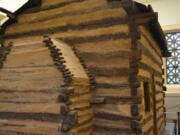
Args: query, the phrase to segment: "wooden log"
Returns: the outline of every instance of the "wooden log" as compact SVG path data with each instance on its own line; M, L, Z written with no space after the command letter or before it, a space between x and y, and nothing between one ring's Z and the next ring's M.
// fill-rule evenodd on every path
M126 121L118 120L107 120L99 118L96 118L93 120L95 125L103 126L108 127L123 129L124 128L125 129L129 129L130 127L130 122L128 121L124 122Z
M14 120L2 120L0 123L1 124L0 131L2 131L6 133L6 132L8 133L9 132L13 134L14 133L18 134L18 132L20 132L26 134L38 134L43 135L41 134L48 135L50 133L55 134L53 135L58 135L58 125L59 127L58 123L46 122L42 122L31 120L23 120L25 121L20 120L16 120L12 119Z
M127 51L129 50L130 52L130 46L131 40L129 39L116 39L118 40L103 41L95 43L97 44L87 43L77 44L76 46L77 50L81 51L82 52L95 52L99 54L113 53L119 51L123 50ZM112 43L113 41L113 45Z
M133 55L134 54L130 51L118 51L111 53L111 52L109 53L101 54L94 52L87 52L77 51L78 55L83 58L83 60L88 62L89 61L103 60L107 59L111 59L115 58L115 59L119 58L122 59L122 58L126 59L130 59Z
M131 16L131 19L136 21L134 22L139 25L142 25L147 24L152 21L157 19L157 13L151 12L149 13L142 13Z
M142 44L143 46L144 47L150 51L151 52L155 51L155 50L150 44L147 40L147 38L146 40L144 36L141 36L141 39L139 41L141 46ZM159 54L156 52L151 54L155 57L156 57L156 58L160 63L161 58L160 54ZM162 61L161 62L162 64Z
M118 95L131 96L131 89L129 88L121 87L123 88L119 87L120 88L116 87L118 88L97 88L95 93L93 93L97 96L103 96L101 97L108 96L114 96Z
M9 61L4 64L4 68L11 68L28 67L36 67L40 66L38 67L47 66L53 66L54 64L54 63L50 55L49 49L48 51L47 48L43 47L45 48L41 50L37 50L37 51L33 49L31 52L31 50L27 51L22 50L21 52L15 53L12 52L9 56L8 54L7 61Z
M102 19L110 17L117 17L121 15L117 14L123 10L118 8L116 9L109 9L86 14L84 15L78 15L65 17L52 19L50 21L46 21L39 23L33 23L28 25L28 28L27 25L28 24L24 24L15 26L18 31L14 31L14 27L11 27L7 29L5 33L10 35L11 34L15 34L22 33L35 30L45 29L49 28L49 29L53 27L53 28L58 26L63 26L67 24L76 25L80 23L85 22ZM77 18L82 18L79 20L75 19ZM73 21L71 20L77 20L75 21L71 22ZM54 23L55 22L57 23Z
M142 53L148 57L157 64L160 65L162 65L162 60L160 58L156 59L158 58L154 55L156 54L151 53L148 48L147 46L146 48L144 44L143 46L141 42L136 43L140 46L142 46L140 48Z
M85 23L82 23L78 25L70 25L60 26L57 28L52 28L51 30L47 29L44 29L36 31L37 32L32 31L24 33L14 34L7 36L6 37L7 41L6 39L5 44L7 44L9 40L10 41L14 41L12 42L19 41L28 40L41 38L42 35L51 35L51 37L56 38L62 38L64 35L67 41L68 37L68 36L72 38L74 36L78 39L77 35L83 35L80 37L79 38L84 39L83 36L84 35L87 37L91 38L92 41L93 41L92 37L95 40L99 39L95 35L101 32L101 27L103 31L104 30L107 30L104 28L111 29L111 28L107 28L112 26L120 25L120 28L119 26L118 31L121 28L121 32L127 32L128 28L126 25L121 25L119 24L121 24L120 22L121 18L108 18L106 19L93 21ZM123 37L125 38L128 36L120 34L122 35L115 36L117 37L115 38L119 38ZM91 30L94 36L92 36L92 34L88 36L88 33L91 32ZM72 30L74 34L68 32L68 30ZM81 34L82 31L84 34ZM123 27L121 26L125 26L126 27ZM78 31L82 30L81 31L81 32ZM102 36L101 39L102 41ZM117 29L116 30L117 32ZM87 41L87 38L86 39Z
M99 59L97 59L93 61L86 61L86 64L89 66L95 66L101 68L99 67L110 68L128 68L129 66L129 62L130 64L129 59L122 58L118 58L104 59L102 58L98 60ZM105 63L107 64L104 64Z
M92 122L93 117L93 113L94 112L90 111L85 115L79 116L78 118L78 122L77 122L79 126L84 125L82 124L89 123L91 120Z
M80 126L78 126L78 125L72 129L70 130L76 134L82 133L81 134L83 135L83 133L89 131L87 130L91 131L92 127L92 122L89 122L84 124Z
M15 92L17 91L11 92L5 91L0 93L0 102L3 103L14 103L12 102L17 103L43 103L47 102L54 103L58 102L59 93L57 92L51 93L35 92Z
M64 7L56 8L49 10L44 10L40 12L32 14L25 15L27 14L22 15L18 18L20 23L21 22L24 23L24 22L41 21L50 17L51 18L59 16L59 17L63 16L67 16L73 14L73 13L80 14L85 12L86 14L88 11L92 12L92 9L97 9L101 10L102 6L104 10L105 7L106 9L108 5L107 5L106 1L99 1L98 4L96 0L87 0L85 1L84 1L76 3L72 3L65 6ZM125 13L122 8L121 16L125 16L126 13ZM44 1L43 4L45 4ZM68 10L71 9L71 11Z
M160 56L162 56L161 51L156 40L152 37L152 35L146 27L141 26L140 28L142 32L142 34L154 49L155 49L156 53Z
M13 119L22 120L32 120L41 121L45 122L45 121L49 122L53 122L58 123L62 120L62 115L50 113L32 113L26 112L28 113L19 112L15 113L17 112L0 112L0 118L3 120L9 120Z
M50 113L59 114L61 104L55 103L38 103L24 104L8 103L0 103L0 112L22 112L26 113L24 112L29 113L27 112L36 113Z
M70 97L70 100L74 103L75 102L79 102L90 101L91 97L92 99L91 93L84 93L84 94L73 96Z
M88 68L90 69L89 70L96 76L112 77L115 76L126 76L130 74L130 69L128 68L107 68L99 67L101 68L92 66Z
M150 120L144 125L143 124L142 132L145 134L143 135L148 134L146 135L151 134L149 133L153 131L152 127L153 125L153 120L152 119Z
M128 77L127 76L123 77L118 76L108 77L101 76L97 76L96 79L97 86L100 88L116 88L114 87L118 88L129 87L129 84L127 84L128 80Z
M73 4L71 3L81 2L81 0L77 1L71 0L64 1L66 0L59 1L57 0L53 0L50 2L46 0L44 0L42 5L42 9L46 9L46 10L50 8L50 7L54 5L56 7L58 5L62 5L63 6L67 4Z
M63 85L63 78L60 72L54 67L36 67L32 68L18 68L6 69L2 69L0 74L2 78L0 79L1 83L0 89L7 90L13 90L17 91L26 90L57 90L61 89L60 85ZM41 80L41 84L40 82L36 80ZM48 80L50 79L48 78L54 78L52 79ZM45 84L47 85L44 85Z
M149 58L147 56L143 55L142 56L141 63L142 61L142 63L147 65L155 70L156 71L162 74L162 65L159 65L157 64ZM149 64L147 64L147 63L148 63Z
M100 134L110 135L110 132L112 135L112 133L116 135L117 134L118 135L119 133L123 135L127 135L132 133L132 130L129 128L125 128L121 127L123 128L118 127L118 125L120 126L120 124L118 124L112 125L113 124L109 125L108 123L109 123L109 121L107 122L103 122L99 124L94 123L94 129L96 133L102 133Z
M111 104L99 104L95 106L94 105L93 109L97 115L98 116L105 118L105 119L112 118L114 118L110 116L112 115L117 116L117 119L119 116L119 120L121 118L122 120L123 118L127 120L129 117L129 119L131 118L131 114L130 105L122 104L115 104L117 105L113 104L115 105ZM109 117L103 117L104 116L100 114L104 114L102 113L107 114L109 114Z

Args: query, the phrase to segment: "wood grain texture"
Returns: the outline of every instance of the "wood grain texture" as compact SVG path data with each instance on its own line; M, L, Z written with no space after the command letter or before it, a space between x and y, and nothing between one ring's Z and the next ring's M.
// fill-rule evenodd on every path
M143 94L143 89L141 85L142 81L149 81L151 84L151 78L153 73L156 86L156 92L158 116L162 114L163 99L162 92L162 74L161 65L162 67L161 51L149 30L144 26L137 26L128 16L120 1L112 2L105 0L98 1L94 0L42 0L41 10L38 12L23 14L18 17L18 22L7 28L4 37L6 46L9 41L18 42L28 41L29 46L15 44L11 54L7 58L4 64L5 68L1 70L0 75L0 81L3 87L0 86L0 102L3 106L6 104L31 105L46 104L56 104L59 102L58 106L47 110L40 105L39 106L42 112L33 112L34 120L42 120L42 115L34 113L41 113L45 110L47 121L52 122L56 118L63 121L62 128L70 133L74 133L78 135L89 135L93 133L95 135L127 135L134 134L141 130L144 135L152 134L153 115L145 113ZM74 73L73 79L63 86L73 89L69 95L68 91L61 93L62 85L64 80L65 74L60 74L61 68L53 65L56 61L51 58L55 52L61 53L64 52L65 61L64 66L68 67L69 71ZM60 45L55 45L56 51L52 48L49 49L54 53L47 52L50 51L38 43L34 44L30 42L42 38L43 35L49 35L50 37L62 40L71 49L71 47L77 51L78 57L77 59L74 59L75 56ZM21 113L24 119L28 117L32 119L27 113L29 108L18 107L25 112L18 112L18 119ZM91 98L104 98L105 102L98 104L90 104ZM90 84L86 73L91 74L90 79L94 78L93 86L97 88L93 91L90 91ZM64 118L57 118L58 110ZM85 74L82 68L81 64L87 67ZM73 113L71 120L67 114ZM13 109L9 113L12 119ZM163 129L163 124L157 125ZM132 3L127 3L127 6L131 6ZM3 117L7 119L7 116L3 114ZM50 114L53 119L49 119ZM12 130L11 134L16 134ZM72 63L76 60L76 64ZM83 72L85 75L80 74Z

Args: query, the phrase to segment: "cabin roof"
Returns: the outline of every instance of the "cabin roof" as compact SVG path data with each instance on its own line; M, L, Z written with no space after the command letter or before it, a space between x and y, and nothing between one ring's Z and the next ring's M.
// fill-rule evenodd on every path
M169 57L171 55L168 51L167 44L167 42L165 38L165 35L158 20L158 14L155 12L154 11L152 7L151 6L151 5L146 6L140 3L136 2L135 3L135 7L136 5L135 12L136 13L143 13L152 14L154 16L152 20L149 21L146 25L149 29L151 33L153 33L152 35L157 42L158 42L159 46L162 51L162 55L165 57Z
M23 2L18 4L13 8L6 8L6 5L0 5L0 27L3 28L7 27L7 26L16 21L15 15L16 16L20 14L24 11L28 9L29 8L40 5L41 4L41 0L24 0Z
M152 34L154 39L158 42L159 46L162 51L162 55L165 57L169 57L170 55L167 48L167 44L164 33L158 21L158 18L157 13L155 13L150 5L146 6L142 4L137 2L133 2L132 0L122 0L120 1L125 2L124 6L129 16L133 16L131 17L137 18L136 14L137 15L139 15L142 17L146 17L151 19L148 22L148 23L142 25L146 25L149 29ZM13 13L12 13L5 9L1 8L0 7L0 12L7 14L7 15L8 18L6 20L4 16L4 21L2 27L5 29L9 24L13 23L15 18L14 15L17 15L24 11L28 8L33 7L39 5L41 5L41 0L27 0L22 6ZM130 8L126 8L129 6L126 6L127 2L130 2L131 4ZM147 14L147 16L141 16L141 14Z

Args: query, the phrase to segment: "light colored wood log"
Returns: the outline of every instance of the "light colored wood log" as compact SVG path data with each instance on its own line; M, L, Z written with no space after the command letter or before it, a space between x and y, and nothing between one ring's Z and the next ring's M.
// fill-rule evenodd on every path
M126 96L131 96L131 89L129 88L115 88L117 89L113 88L97 88L94 94L97 96L115 96L119 95Z
M151 78L151 74L148 70L140 69L139 70L138 75L149 78Z
M96 118L92 121L94 121L95 125L99 125L107 127L117 128L121 128L130 129L130 127L131 123L129 121L125 121L117 120L119 121L112 120L114 121L110 120L108 120Z
M121 58L117 58L105 59L101 58L103 59L98 59L95 61L86 61L86 64L89 66L103 67L106 68L129 68L130 66L130 61L129 59Z
M74 94L82 94L90 92L89 88L89 84L87 85L85 84L84 86L83 83L78 83L80 84L72 84L71 87L75 89Z
M84 110L78 110L78 117L80 117L83 116L81 117L88 116L89 116L93 114L92 108L88 108Z
M120 32L121 33L127 33L128 35L129 29L129 28L127 24L121 24L119 25L111 26L103 28L99 28L87 30L73 30L72 32L66 31L68 32L61 32L49 34L50 37L55 38L71 38L71 37L75 38L79 37L84 38L88 37L99 36L103 34L111 34ZM33 38L33 40L41 39L42 37L42 35L36 35L30 36L32 35L27 36L23 36L23 35L14 39L9 39L5 40L5 44L9 44L7 43L11 41L13 42L17 42L28 41L30 42ZM122 42L121 44L123 44ZM47 30L48 32L48 29Z
M11 68L24 67L28 67L45 66L49 66L49 65L53 66L54 64L53 60L50 55L50 50L49 52L48 48L44 47L43 49L35 50L33 49L28 51L24 50L26 51L21 50L23 51L14 52L9 55L8 56L4 65L4 68Z
M129 39L117 39L119 40L114 40L104 41L93 43L84 43L78 44L77 43L76 48L82 52L95 52L101 54L111 53L119 51L130 51L131 45L131 40Z
M153 73L147 69L144 69L140 68L138 74L138 75L142 77L149 78L151 81L151 77ZM162 77L158 76L155 76L155 81L162 82L161 79L162 81Z
M162 83L163 79L163 77L161 77L155 76L155 80Z
M158 135L162 135L160 134L164 133L165 125L166 127L165 121L162 120L163 124L162 122L162 127L159 123L159 129L158 127L159 131L158 129ZM161 126L161 127L160 128L160 126Z
M34 92L12 92L8 93L4 92L1 92L0 95L0 102L33 102L31 103L36 102L55 102L53 103L57 102L58 97L59 93L55 92L54 93L50 93Z
M151 52L151 54L155 57L158 62L162 63L162 60L161 57L155 52L155 50L150 46L150 44L147 42L147 40L141 35L141 39L139 41L141 43L141 45L143 45L143 47L147 48L149 50L149 52ZM153 52L153 53L152 53Z
M13 132L20 132L30 134L30 133L33 134L33 133L46 135L51 134L56 135L60 134L58 132L58 128L59 124L57 123L47 122L43 122L28 120L1 120L0 123L1 124L0 128L0 132L12 132L13 135Z
M48 91L55 90L59 90L62 88L60 87L63 83L63 78L60 72L54 67L35 67L33 68L18 68L6 69L2 69L0 73L0 82L1 84L0 89L7 90L21 91L24 90L50 90ZM41 82L39 81L40 79L41 81Z
M73 102L79 102L90 101L92 97L90 93L86 93L88 94L79 95L71 97L70 100Z
M54 45L55 45L57 49L61 50L62 56L64 59L64 61L66 61L64 64L66 67L71 73L72 75L73 73L74 78L83 78L88 79L88 77L85 71L78 58L75 54L71 47L64 43L58 40L54 40L54 38L52 41Z
M158 65L148 57L144 55L142 55L142 57L141 62L147 65L152 68L156 71L157 71L162 74L162 65Z
M35 113L50 113L59 114L60 112L60 108L61 104L53 103L54 104L50 103L40 103L28 104L24 104L8 103L0 103L0 112L20 112Z
M156 94L156 100L159 100L164 98L163 93L158 93L160 94Z
M144 124L142 129L143 133L150 129L153 125L153 119L152 119L149 121L148 121L145 125Z
M74 127L74 128L70 130L76 134L83 133L84 132L83 129L87 130L87 129L91 130L92 126L92 122L87 122L89 123L84 124L81 126Z
M71 13L83 10L85 11L93 9L93 8L104 7L108 6L107 2L103 0L102 0L98 2L95 0L87 0L83 2L73 3L60 8L53 8L55 9L41 11L37 13L28 14L24 14L20 15L18 19L20 23L24 23L32 21L34 21L47 18L48 17L50 17L61 14ZM124 16L126 15L125 11L122 9L121 15ZM58 1L58 3L61 2L63 1ZM45 4L45 2L41 3L44 4ZM51 2L53 3L48 3L50 4L55 3ZM67 2L66 0L65 2ZM69 10L70 9L72 10Z
M74 103L70 105L69 104L69 108L73 110L75 109L79 109L83 108L90 107L90 102L84 102L86 101L78 103Z
M116 9L109 9L86 14L84 15L76 15L65 17L57 18L48 20L48 21L33 23L26 25L28 24L24 24L15 26L16 28L16 29L14 27L10 27L6 30L5 34L15 34L23 32L33 31L34 30L47 29L59 26L66 26L68 24L79 24L79 23L91 21L99 19L98 20L105 18L112 17L118 17L120 16L119 12L120 12L123 10L118 8ZM82 19L77 19L77 18L81 18ZM18 29L18 31L16 30L17 29Z
M128 76L123 77L119 76L120 77L116 77L112 76L114 77L109 77L97 76L96 78L96 82L99 83L112 84L112 85L117 84L122 85L120 84L124 85L123 84L125 85L125 83L128 87L128 83L127 83L129 78L128 77Z
M78 124L86 123L87 121L91 121L91 120L93 117L93 113L91 112L90 111L87 115L81 116L78 117Z
M127 117L131 117L131 105L125 104L119 104L115 105L111 104L101 104L103 105L98 105L94 107L93 106L94 112L95 113L99 113L97 112L104 113L113 114Z
M153 38L152 33L149 32L148 28L144 26L140 26L140 30L148 37L149 41L151 41L151 42L153 46L156 50L161 57L161 51L156 40Z
M164 106L164 104L162 100L161 102L160 102L156 104L156 108L158 108Z

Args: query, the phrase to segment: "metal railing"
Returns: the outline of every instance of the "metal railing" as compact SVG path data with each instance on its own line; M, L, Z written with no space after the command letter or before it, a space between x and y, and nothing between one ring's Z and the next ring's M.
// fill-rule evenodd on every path
M169 119L167 120L167 124L166 129L169 125L169 129L170 127L172 131L173 130L170 134L171 135L180 135L180 112L166 112L166 114L171 115L175 115L176 117L177 118Z

